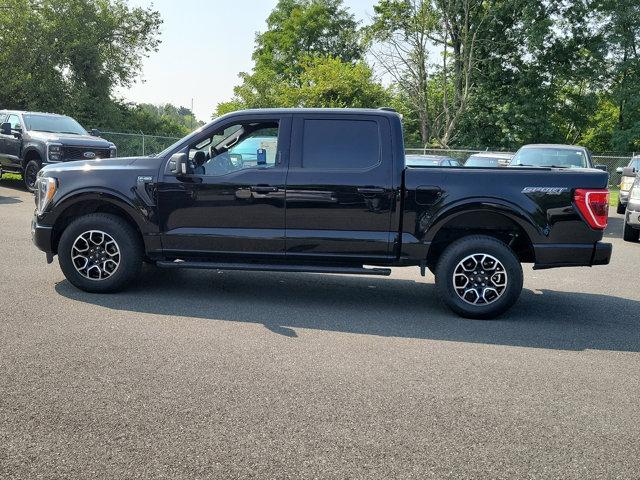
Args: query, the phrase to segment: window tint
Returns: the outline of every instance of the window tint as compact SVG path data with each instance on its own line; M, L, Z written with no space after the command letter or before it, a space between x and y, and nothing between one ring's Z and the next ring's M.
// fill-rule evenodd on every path
M195 174L213 176L218 176L245 169L256 168L275 168L278 148L278 122L260 122L256 123L235 124L215 132L209 138L201 139L189 149L189 157L192 162Z
M11 129L13 130L19 128L21 128L21 125L19 119L17 115L10 115L8 118L7 123L8 121L11 125Z
M304 120L302 168L335 169L363 169L377 165L380 161L380 151L378 127L376 121L358 120Z

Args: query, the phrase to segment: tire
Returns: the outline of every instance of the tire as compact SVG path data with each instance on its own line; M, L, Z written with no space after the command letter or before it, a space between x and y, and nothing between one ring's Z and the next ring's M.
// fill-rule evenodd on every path
M623 239L628 242L638 242L640 238L640 230L635 229L629 226L625 217L625 222L623 228Z
M519 298L523 284L523 274L521 264L511 249L504 243L492 237L479 235L470 235L454 242L444 250L438 261L435 280L438 293L442 302L461 317L476 319L492 319L507 311ZM474 282L468 289L469 282Z
M116 292L123 289L139 275L142 266L143 250L138 234L126 221L116 215L96 213L81 217L71 223L63 232L58 247L59 264L67 280L79 289L89 292L98 293Z
M28 191L33 192L35 191L35 181L37 177L37 174L41 168L41 164L40 160L36 159L32 159L26 163L23 173L23 180L26 187Z
M616 212L619 214L624 214L626 210L626 206L620 203L620 201L618 201Z

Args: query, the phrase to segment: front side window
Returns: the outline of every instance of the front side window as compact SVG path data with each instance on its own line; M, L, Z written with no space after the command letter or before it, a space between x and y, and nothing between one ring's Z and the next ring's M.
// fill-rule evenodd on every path
M304 121L302 161L302 168L353 170L359 170L373 167L380 163L380 140L377 122L368 120L341 120L309 119Z
M190 145L189 152L189 157L193 165L194 173L198 175L216 176L223 175L241 170L255 168L273 168L277 167L278 139L279 125L277 121L268 121L264 122L251 122L235 124L216 131L211 136L201 140L197 143Z
M7 122L11 124L11 129L14 130L19 129L21 128L21 124L18 116L16 115L9 115Z
M54 133L77 135L87 135L86 130L76 121L72 118L64 116L59 116L35 114L25 114L24 118L27 130Z

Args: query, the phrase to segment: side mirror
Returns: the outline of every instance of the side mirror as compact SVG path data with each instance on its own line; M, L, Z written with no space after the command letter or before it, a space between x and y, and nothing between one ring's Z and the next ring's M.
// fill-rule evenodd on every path
M597 169L606 172L608 171L608 169L606 165L595 165L595 169Z
M168 169L169 173L178 176L182 175L186 175L189 173L188 162L188 158L186 153L174 153L170 158L168 164Z
M617 167L616 169L616 173L618 174L622 174L623 172L623 167Z
M100 130L96 129L91 129L89 132L91 136L100 137L101 137L101 133Z
M4 135L11 135L11 124L7 122L0 124L0 133Z
M635 177L636 175L636 169L633 167L629 167L629 166L623 168L622 173L623 176Z

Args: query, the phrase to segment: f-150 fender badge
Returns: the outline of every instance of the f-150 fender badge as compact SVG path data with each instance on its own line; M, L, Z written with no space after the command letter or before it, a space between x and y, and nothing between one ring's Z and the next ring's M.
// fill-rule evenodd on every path
M570 188L564 187L525 187L522 191L523 194L539 193L551 195L559 195L568 192Z

